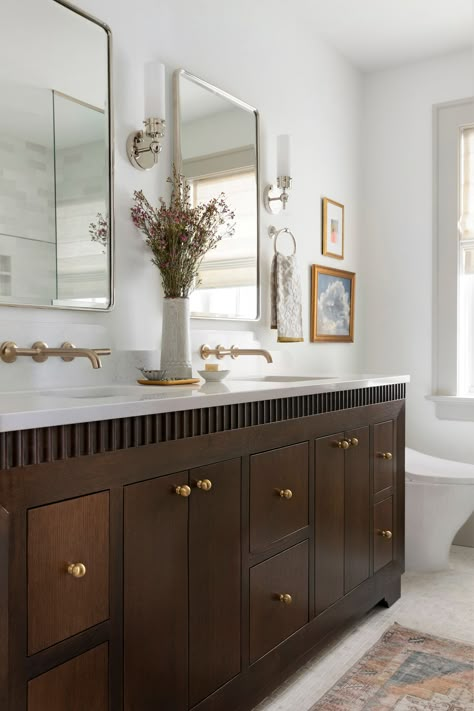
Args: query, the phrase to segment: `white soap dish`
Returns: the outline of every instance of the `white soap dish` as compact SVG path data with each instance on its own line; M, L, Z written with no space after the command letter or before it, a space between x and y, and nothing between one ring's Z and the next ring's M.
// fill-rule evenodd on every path
M228 370L220 370L216 371L202 370L197 371L201 377L207 382L220 382L232 371Z

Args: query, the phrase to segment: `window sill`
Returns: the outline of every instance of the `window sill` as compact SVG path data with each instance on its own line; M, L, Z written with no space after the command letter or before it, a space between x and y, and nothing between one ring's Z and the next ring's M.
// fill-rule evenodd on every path
M474 396L460 396L430 395L425 398L434 402L436 415L438 419L465 421L474 421Z

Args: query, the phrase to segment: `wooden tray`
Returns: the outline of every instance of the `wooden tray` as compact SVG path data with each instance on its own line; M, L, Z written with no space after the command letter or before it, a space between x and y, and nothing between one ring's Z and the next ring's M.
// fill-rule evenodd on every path
M200 383L200 378L189 378L191 379L171 380L157 380L140 379L136 381L142 385L166 386L183 385L187 385Z

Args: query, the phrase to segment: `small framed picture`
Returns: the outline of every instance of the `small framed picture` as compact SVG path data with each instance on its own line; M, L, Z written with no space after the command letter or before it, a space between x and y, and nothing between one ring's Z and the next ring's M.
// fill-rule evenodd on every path
M340 259L344 259L344 205L327 198L323 198L323 255Z
M311 325L311 342L321 341L336 342L353 342L354 338L355 279L355 273L347 271L329 268L318 265L312 265L312 302Z

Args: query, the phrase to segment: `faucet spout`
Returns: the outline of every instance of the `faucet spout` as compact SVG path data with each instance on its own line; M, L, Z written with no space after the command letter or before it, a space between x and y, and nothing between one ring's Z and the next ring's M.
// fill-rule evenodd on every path
M234 359L240 356L247 355L258 355L262 356L266 359L267 363L274 363L270 352L264 349L241 349L236 346L232 346L230 350L231 352L231 357Z

